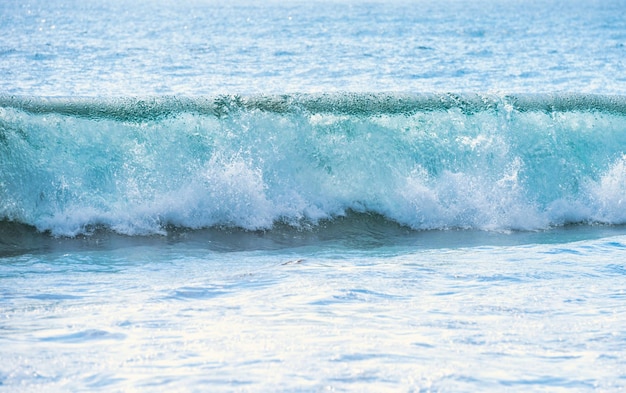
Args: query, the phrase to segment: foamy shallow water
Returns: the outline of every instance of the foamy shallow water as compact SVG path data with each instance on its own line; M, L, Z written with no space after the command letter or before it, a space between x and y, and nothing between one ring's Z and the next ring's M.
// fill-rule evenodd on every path
M611 391L623 389L626 364L622 355L626 342L623 329L626 238L622 229L600 228L601 237L590 240L590 230L571 228L535 235L543 240L537 244L524 234L492 235L487 240L482 232L394 234L385 239L387 245L357 244L354 236L263 250L245 248L216 251L213 243L177 239L144 245L100 246L87 251L79 238L62 250L5 257L0 265L2 282L2 335L3 361L0 370L0 388L9 391L137 391L154 390L187 391L471 391L588 390Z

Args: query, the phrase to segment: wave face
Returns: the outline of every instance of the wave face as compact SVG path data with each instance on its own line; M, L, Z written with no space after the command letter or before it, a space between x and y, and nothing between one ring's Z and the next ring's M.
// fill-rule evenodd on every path
M314 95L190 98L49 99L25 97L0 97L0 219L30 225L54 235L75 236L103 227L123 234L136 235L163 233L170 227L200 228L225 226L254 230L268 229L276 225L308 226L352 212L375 214L417 230L463 228L503 231L540 229L572 223L626 224L626 98L617 96L557 95L501 96L460 95L322 94Z

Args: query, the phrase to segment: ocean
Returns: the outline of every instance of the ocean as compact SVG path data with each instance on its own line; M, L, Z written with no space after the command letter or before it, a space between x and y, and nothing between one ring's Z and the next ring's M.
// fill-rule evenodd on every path
M624 391L626 383L626 0L590 1L402 0L220 1L8 0L0 4L0 392L206 392L320 392Z

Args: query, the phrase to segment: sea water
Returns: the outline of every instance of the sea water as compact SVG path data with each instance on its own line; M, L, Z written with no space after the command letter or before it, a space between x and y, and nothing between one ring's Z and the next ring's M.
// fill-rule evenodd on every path
M626 1L549 1L390 1L222 2L213 1L4 1L0 8L0 391L622 391L626 382Z

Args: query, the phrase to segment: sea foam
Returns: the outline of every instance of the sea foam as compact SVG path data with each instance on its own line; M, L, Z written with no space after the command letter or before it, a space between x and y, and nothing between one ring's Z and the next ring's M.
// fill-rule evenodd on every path
M573 223L626 224L623 196L626 192L626 99L618 96L569 95L466 95L322 94L318 95L124 98L119 99L0 97L0 219L27 224L56 235L75 236L101 226L128 235L164 233L169 226L193 228L224 226L255 230L272 228L277 222L299 227L355 212L376 214L414 229L468 228L500 231L540 229Z

